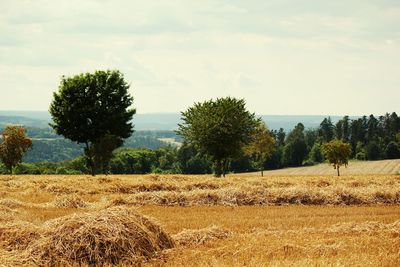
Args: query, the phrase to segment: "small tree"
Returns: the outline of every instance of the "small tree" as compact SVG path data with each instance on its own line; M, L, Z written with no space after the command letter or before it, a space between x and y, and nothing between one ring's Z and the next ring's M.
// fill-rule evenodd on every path
M91 171L91 175L95 175L97 166L108 166L112 150L123 144L123 139L128 138L133 132L132 118L135 113L135 109L131 108L133 99L128 92L129 87L120 71L97 71L93 73L80 74L69 78L62 77L58 91L53 94L54 98L50 107L50 111L54 123L50 124L57 133L75 142L85 144L85 153L88 167Z
M3 141L0 145L0 156L1 160L12 175L13 171L13 168L19 164L22 160L23 156L28 149L32 147L32 140L26 136L24 127L18 126L7 126L4 131L2 135L3 137Z
M340 176L340 172L339 170L342 165L346 166L346 168L348 164L348 160L351 156L352 152L352 148L350 144L342 142L343 141L337 140L333 140L329 142L324 144L323 147L324 156L328 159L329 163L333 165L334 169L338 170L337 171L338 176Z
M274 150L275 146L275 140L271 135L265 123L264 122L260 122L255 131L252 135L252 140L250 144L245 148L246 154L254 156L257 167L261 172L261 176L263 176L264 166L266 162L271 156Z
M260 120L256 118L254 113L247 111L245 107L245 101L229 97L206 101L202 103L196 103L186 111L182 113L182 117L183 123L178 125L179 127L177 133L181 135L190 143L196 146L200 151L208 156L214 162L216 177L225 176L228 166L229 160L235 157L242 152L243 146L251 142L252 135L259 124Z

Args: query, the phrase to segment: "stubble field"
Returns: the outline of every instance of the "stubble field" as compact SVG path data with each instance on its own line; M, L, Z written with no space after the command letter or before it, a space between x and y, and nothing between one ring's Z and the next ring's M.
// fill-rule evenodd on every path
M110 265L181 266L343 266L400 266L400 175L347 175L339 178L335 176L287 176L229 175L222 180L211 176L159 175L149 175L95 176L0 176L0 262L5 266L28 265L97 265L101 262ZM144 229L142 234L137 234L138 229Z

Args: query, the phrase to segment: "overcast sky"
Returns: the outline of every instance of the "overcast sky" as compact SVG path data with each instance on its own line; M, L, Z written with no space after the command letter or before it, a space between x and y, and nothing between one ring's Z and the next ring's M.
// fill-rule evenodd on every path
M314 0L253 0L150 1L112 0L94 1L74 0L56 1L0 0L0 110L47 110L52 97L52 92L57 90L61 75L72 75L98 69L120 69L130 83L138 113L163 112L178 112L184 110L195 102L226 96L245 98L249 109L259 114L291 114L298 115L317 114L344 115L381 114L394 111L400 113L400 0Z

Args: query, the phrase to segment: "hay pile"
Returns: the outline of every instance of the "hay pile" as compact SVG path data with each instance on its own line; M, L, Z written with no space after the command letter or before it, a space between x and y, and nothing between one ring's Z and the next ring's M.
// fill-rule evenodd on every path
M45 224L46 232L43 237L36 242L27 250L26 260L26 264L51 265L69 264L76 265L81 265L130 264L136 264L142 261L156 256L161 250L171 248L174 246L173 240L158 226L145 217L131 209L117 207L89 213L75 214L49 221Z
M8 251L17 250L24 250L36 240L40 238L43 234L43 230L31 223L19 221L17 222L10 222L0 225L0 247Z
M66 195L57 197L54 201L50 203L50 206L58 208L85 208L89 207L89 204L87 203L80 197L76 194L72 194L70 195Z
M343 187L318 187L320 186L311 187L304 185L299 185L284 187L269 187L265 185L240 185L236 186L221 187L216 189L194 189L191 187L186 191L182 190L176 191L147 191L132 193L123 198L119 197L120 201L111 201L108 206L119 205L162 205L181 206L214 205L248 206L255 205L341 205L356 205L383 204L400 204L400 192L398 188L392 187L385 189L375 187L365 188L355 188L351 189Z
M206 228L196 230L186 229L175 235L173 237L176 243L181 246L191 246L200 245L213 240L222 239L228 238L231 234L231 232L225 229L223 229L217 226L213 225Z

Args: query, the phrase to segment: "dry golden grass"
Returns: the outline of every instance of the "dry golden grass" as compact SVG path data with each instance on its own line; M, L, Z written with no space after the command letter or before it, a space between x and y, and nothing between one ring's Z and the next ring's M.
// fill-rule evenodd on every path
M400 175L346 175L339 178L335 176L270 176L262 178L257 175L229 175L223 180L207 175L189 176L179 175L63 176L50 175L34 176L0 176L0 263L5 266L37 265L51 265L57 262L67 265L97 265L101 263L122 265L141 264L159 266L318 266L322 265L341 266L400 266L400 179ZM138 240L142 240L143 247L132 244ZM150 216L149 220L134 211ZM163 230L156 225L162 225Z
M279 205L291 204L326 205L394 204L400 204L400 175L351 175L338 177L334 176L286 176L264 177L245 175L231 175L224 179L217 178L207 175L190 176L180 175L139 175L125 176L100 176L96 177L84 176L13 176L0 176L0 206L11 207L39 207L50 206L64 208L83 208L93 205L99 206L128 205L172 205L183 206L206 205Z
M341 175L369 175L373 174L378 175L385 174L400 174L400 159L392 159L390 160L368 161L351 161L347 167L347 168L341 166L340 171ZM302 167L288 168L276 170L266 171L265 170L264 175L268 176L285 175L333 175L335 171L332 166L331 166L326 163L322 163L314 166ZM254 175L254 173L250 173L250 175Z
M230 237L212 241L196 247L190 246L178 247L165 253L162 258L148 263L149 266L400 266L400 206L254 206L232 207L215 206L209 207L170 207L148 206L139 208L141 212L155 217L163 223L167 232L179 234L184 228L201 229L211 224L230 231ZM175 217L184 218L184 220L176 221Z
M87 265L120 264L136 264L154 257L157 253L164 249L172 248L174 245L173 240L158 226L145 217L130 209L122 208L112 208L95 212L87 213L79 213L46 222L44 225L44 237L33 242L27 252L29 256L24 259L27 264L33 262L39 265L67 264L70 263Z

